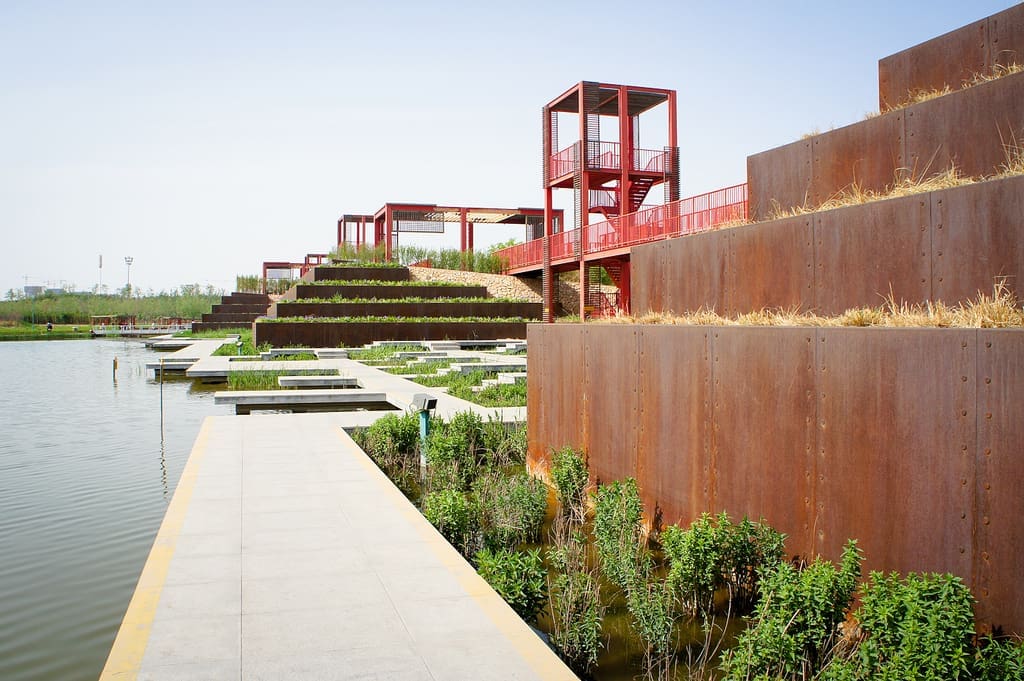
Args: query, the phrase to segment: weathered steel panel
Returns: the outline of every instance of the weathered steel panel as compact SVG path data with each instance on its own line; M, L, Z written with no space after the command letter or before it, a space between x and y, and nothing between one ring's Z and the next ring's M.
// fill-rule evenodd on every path
M632 325L612 325L584 324L583 354L584 374L583 405L574 405L583 412L582 431L589 459L592 480L599 483L637 476L637 437L638 385L637 379L639 327Z
M583 389L583 325L557 324L529 324L527 328L528 345L530 349L527 382L528 457L531 465L548 466L550 450L570 446L582 449L585 444L583 436L583 416L586 410Z
M353 347L379 340L407 340L412 341L427 340L525 338L527 324L520 322L431 322L370 322L348 323L282 322L254 323L254 343L258 345L266 342L276 347L292 346L315 347Z
M764 517L770 524L790 537L788 548L791 553L802 553L812 531L815 424L815 405L814 328L712 327L712 380L713 384L712 467L713 512L726 511L735 519L746 515L754 519Z
M374 267L352 266L322 266L314 267L312 280L317 281L343 280L347 281L362 280L397 281L406 281L410 279L410 273L408 269L403 267Z
M974 176L992 175L1007 161L1007 145L1024 140L1024 73L1016 73L943 97L916 104L905 109L905 135L907 167L918 177L925 177L946 170L952 162L962 174Z
M704 308L723 312L726 306L726 273L729 251L728 241L731 230L723 230L696 234L665 241L664 311L680 314Z
M799 309L805 311L814 308L814 239L811 216L798 216L792 218L737 228L729 231L729 260L726 273L728 295L724 312L731 316L768 308Z
M898 301L918 302L928 300L931 293L930 198L923 194L859 205L815 214L814 222L816 273L815 307L822 314L839 314L850 308L881 305L890 294Z
M633 314L638 316L651 312L661 312L664 308L666 246L667 242L659 242L631 248L630 282Z
M979 291L991 294L995 283L1001 279L1020 296L1024 295L1024 176L1015 176L936 192L931 195L932 227L932 245L933 296L950 304L975 298Z
M639 383L638 416L638 478L645 507L652 518L666 524L687 524L711 507L710 473L711 385L709 327L641 326L638 346L639 366L636 379Z
M795 206L802 206L808 204L812 180L812 142L807 138L747 157L747 175L749 187L749 215L751 219L766 220L776 207L785 210Z
M904 168L904 123L902 111L895 111L814 136L812 140L812 179L809 194L811 204L817 206L829 199L836 197L856 186L863 190L881 192L896 183L898 169Z
M837 559L847 538L855 538L865 554L865 570L953 572L970 584L974 490L976 331L947 329L825 329L818 329L817 349L817 467L818 471L816 549L824 557Z
M988 18L988 52L986 56L987 63L990 67L997 64L1007 66L1014 63L1024 64L1024 3L1019 3Z
M1021 593L1021 577L1024 573L1024 483L1024 371L1024 330L979 330L978 335L977 411L978 439L976 452L977 496L975 574L976 615L981 622L1002 626L1008 631L1024 631L1024 597Z
M970 24L879 60L879 107L883 111L908 99L909 92L941 89L946 85L957 88L974 74L983 72L986 68L988 25L988 19L981 19Z

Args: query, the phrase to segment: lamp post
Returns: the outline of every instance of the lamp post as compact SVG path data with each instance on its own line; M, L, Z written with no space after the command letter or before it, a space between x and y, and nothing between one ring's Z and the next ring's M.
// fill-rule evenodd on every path
M129 296L131 295L130 278L130 269L134 259L131 255L124 257L124 261L128 269L127 281L127 285L126 289Z

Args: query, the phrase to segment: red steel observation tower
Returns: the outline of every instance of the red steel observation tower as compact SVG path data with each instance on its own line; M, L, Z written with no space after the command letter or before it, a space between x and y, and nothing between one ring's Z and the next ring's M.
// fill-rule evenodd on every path
M653 187L663 184L665 204L679 199L679 160L676 119L676 92L672 90L584 81L575 85L543 107L543 183L545 191L545 209L543 267L544 311L545 321L551 321L554 308L554 288L552 280L552 260L565 262L567 256L580 268L580 317L600 306L601 288L590 285L588 268L604 267L620 289L618 309L629 310L629 249L602 251L599 261L584 257L583 234L592 214L597 213L602 221L639 210ZM667 112L667 123L659 123L667 132L667 145L660 148L643 148L640 137L641 115L659 106ZM556 231L552 201L554 189L573 189L576 228L561 232ZM576 115L577 130L566 131L578 141L559 147L559 120ZM600 239L601 235L589 230L586 237Z

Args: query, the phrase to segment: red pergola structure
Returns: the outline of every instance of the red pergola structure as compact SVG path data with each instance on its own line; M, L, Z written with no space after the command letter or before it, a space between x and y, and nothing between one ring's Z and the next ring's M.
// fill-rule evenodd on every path
M481 224L512 225L523 225L526 229L526 241L537 238L543 234L545 210L540 208L514 208L451 206L412 203L387 203L372 215L357 215L345 214L338 220L338 244L351 243L353 239L357 247L368 244L366 237L366 225L373 223L373 244L384 244L385 259L392 260L398 232L443 233L446 224L458 224L460 229L460 251L465 252L474 250L474 227ZM553 210L551 219L560 227L563 220L563 210Z
M599 213L606 219L638 211L652 188L659 184L665 186L665 204L679 199L679 165L676 92L672 90L583 81L574 85L543 107L543 181L545 192L543 259L544 319L551 322L554 308L554 292L551 263L551 236L560 232L554 219L553 190L565 188L574 190L576 230L582 231L592 213ZM587 266L601 265L617 280L620 291L620 306L629 310L629 262L627 248L624 253L608 253L603 261L589 262L579 253L581 319L585 316L589 289ZM640 142L640 115L662 104L667 104L667 128L668 144L660 149L643 149ZM559 114L575 114L578 118L578 141L559 149L558 128ZM617 141L602 140L601 123L612 118ZM577 238L576 249L582 248Z
M288 261L264 261L262 268L262 293L267 294L267 286L268 272L271 270L289 270L291 273L290 278L296 278L294 275L297 270L299 278L312 268L322 264L328 260L329 255L322 253L312 253L306 255L303 262L299 263Z

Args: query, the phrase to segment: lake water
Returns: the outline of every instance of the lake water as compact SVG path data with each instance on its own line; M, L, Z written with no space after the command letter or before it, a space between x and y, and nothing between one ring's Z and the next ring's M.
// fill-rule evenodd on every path
M0 342L0 680L95 680L99 675L180 474L205 415L233 413L230 406L214 406L211 392L182 379L163 384L163 428L161 424L161 387L144 365L160 357L137 341L92 340L86 341ZM111 366L116 356L119 365L115 381Z

